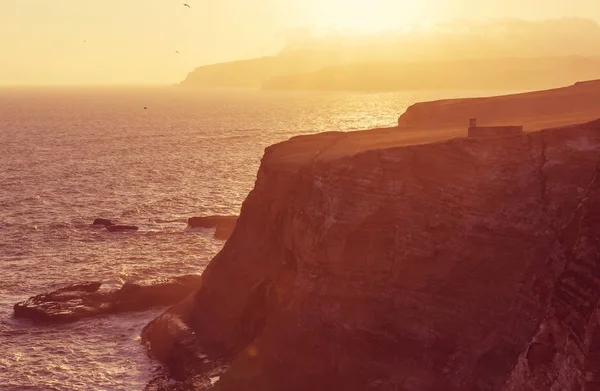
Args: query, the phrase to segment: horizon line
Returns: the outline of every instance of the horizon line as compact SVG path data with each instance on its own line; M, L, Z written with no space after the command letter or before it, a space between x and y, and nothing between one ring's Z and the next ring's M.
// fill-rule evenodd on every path
M66 88L96 87L94 88L103 87L109 88L118 87L177 87L180 83L125 83L103 84L81 83L83 84L75 83L66 83L64 84L0 84L0 89L17 88Z

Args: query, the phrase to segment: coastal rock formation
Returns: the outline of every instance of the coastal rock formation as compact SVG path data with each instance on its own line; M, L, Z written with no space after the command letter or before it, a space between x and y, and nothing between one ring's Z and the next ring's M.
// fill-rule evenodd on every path
M254 188L245 201L234 234L205 270L201 289L147 325L142 338L175 379L203 379L220 374L214 389L223 391L246 390L351 390L461 391L466 390L582 390L600 367L600 361L591 354L598 339L598 308L600 289L600 123L594 123L493 139L456 139L431 144L406 146L374 144L372 148L351 148L345 134L331 133L299 137L267 149Z
M438 129L449 128L466 128L470 118L476 118L483 124L487 126L499 125L501 126L512 123L524 125L525 130L531 130L568 125L586 120L591 120L600 117L600 79L577 83L571 86L549 90L483 98L455 99L417 103L409 107L407 111L399 117L398 124L401 128L417 128L421 129L434 128Z
M188 219L188 226L194 228L215 228L215 232L214 237L220 240L225 240L229 239L235 228L238 217L236 216L206 216L202 217L193 217Z
M111 222L111 220L100 218L98 218L93 221L92 226L99 227L105 227L115 225L115 224Z
M106 229L111 232L118 232L137 231L139 228L137 226L127 225L108 225L110 226L106 226Z
M181 85L193 88L259 88L281 90L354 91L478 90L493 89L504 91L547 88L600 77L600 27L595 21L575 18L562 18L554 20L529 21L499 20L488 23L479 23L472 29L462 21L456 27L456 35L441 31L424 34L403 33L382 36L381 34L331 37L293 37L282 51L273 56L202 66L189 73Z
M195 69L180 83L181 86L201 89L210 88L260 88L263 82L271 78L286 74L308 72L314 71L324 66L337 64L342 61L330 52L314 53L295 52L293 53L282 53L278 55L202 66Z
M127 282L119 289L107 291L99 291L102 284L98 282L86 282L70 285L52 292L41 294L30 298L26 301L14 305L14 313L15 317L29 318L35 321L48 322L73 322L84 318L127 311L139 311L154 307L171 305L180 301L200 286L201 277L196 275L185 275L176 277L145 281Z

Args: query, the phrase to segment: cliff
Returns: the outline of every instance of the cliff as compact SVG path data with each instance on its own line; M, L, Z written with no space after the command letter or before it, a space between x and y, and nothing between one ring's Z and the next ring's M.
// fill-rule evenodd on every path
M413 62L376 62L371 59L358 63L326 67L313 72L295 74L291 72L271 78L263 83L263 89L268 90L351 91L366 92L375 91L459 90L514 90L533 90L571 84L579 80L600 78L600 58L592 57L565 56L541 58L495 58L491 59Z
M181 86L203 89L210 88L260 88L265 80L286 74L293 73L312 72L325 66L339 63L338 59L332 58L325 53L294 52L288 54L215 64L198 67L187 75L186 79L181 82Z
M585 82L578 82L571 86L547 90L500 96L468 99L455 99L418 103L411 106L399 118L399 126L410 129L464 129L471 118L477 118L479 123L490 126L497 125L504 125L512 123L524 125L525 130L541 129L546 127L561 126L594 119L600 117L600 80L593 80Z
M569 84L575 81L600 77L600 27L593 19L561 18L548 20L530 21L515 19L502 19L478 22L465 20L439 24L426 29L417 28L411 31L396 30L371 34L336 34L314 35L295 32L286 37L287 46L275 56L199 67L190 73L181 84L188 87L200 88L245 87L284 90L320 90L391 91L433 89L537 89Z
M506 90L539 89L571 84L578 80L600 78L600 57L567 56L544 58L500 58L471 60L406 62L402 61L377 62L374 58L346 55L342 53L332 52L298 51L267 57L202 66L189 73L180 86L198 88L261 88L265 90L359 91L468 90Z
M456 391L461 390L582 390L600 366L596 356L600 286L600 122L493 139L462 138L413 146L411 141L356 143L379 133L329 133L300 137L266 149L254 188L245 201L233 235L205 270L199 291L149 324L142 335L153 355L163 362L175 378L185 379L197 389L234 390L362 390ZM215 386L210 378L221 375Z

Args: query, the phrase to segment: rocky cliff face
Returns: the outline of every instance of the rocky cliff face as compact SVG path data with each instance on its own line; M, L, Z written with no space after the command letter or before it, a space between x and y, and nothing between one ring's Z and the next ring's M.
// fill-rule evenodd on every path
M600 122L564 129L556 129L495 139L456 139L426 145L335 148L348 140L345 134L332 133L296 138L266 150L254 189L245 201L234 234L204 272L201 288L187 300L156 319L143 332L153 354L169 367L173 377L192 379L197 389L282 391L347 390L463 391L468 390L592 390L595 370L600 370L596 352L600 287ZM215 385L207 378L222 375Z

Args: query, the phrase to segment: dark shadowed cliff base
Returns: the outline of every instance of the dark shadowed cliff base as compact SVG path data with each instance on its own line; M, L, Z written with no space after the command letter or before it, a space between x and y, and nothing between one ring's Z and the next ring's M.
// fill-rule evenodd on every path
M499 98L437 102L416 105L403 116L403 128L347 133L329 133L295 138L266 149L254 188L245 201L233 235L205 270L199 290L149 324L143 332L143 340L175 379L186 380L189 387L227 391L384 390L434 391L495 390L592 390L600 362L597 358L598 309L600 289L600 121L587 122L600 116L598 82L562 90ZM465 135L460 115L480 117L487 112L490 122L501 121L503 113L532 131L539 122L557 128L501 138L446 138ZM429 118L453 105L455 116L436 127ZM558 105L556 94L567 94L563 105ZM564 127L567 117L580 125ZM582 110L574 110L570 100L578 101Z

